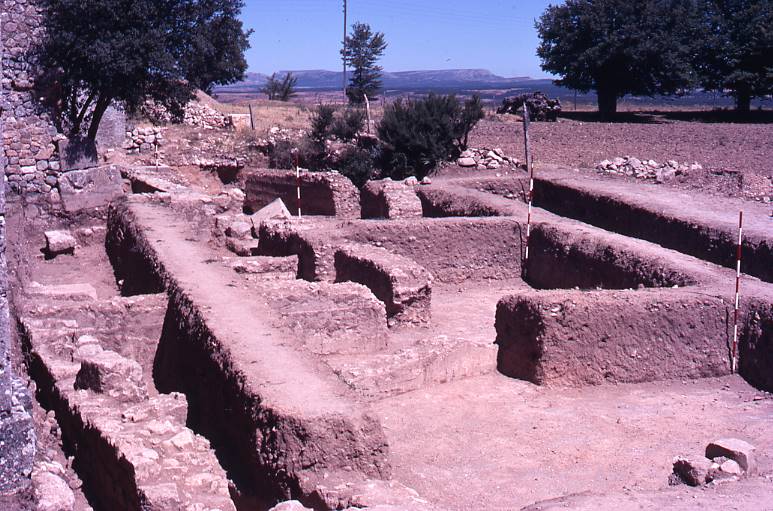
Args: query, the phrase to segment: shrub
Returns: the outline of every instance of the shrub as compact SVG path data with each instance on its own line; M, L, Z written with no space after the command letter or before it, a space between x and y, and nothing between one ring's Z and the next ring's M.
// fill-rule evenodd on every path
M338 169L341 174L349 178L357 188L362 188L365 184L374 175L374 156L368 151L359 147L350 147L341 156L338 165Z
M327 166L325 154L324 146L317 143L308 137L304 137L296 142L289 140L279 140L272 147L269 152L269 167L277 169L294 169L297 161L299 166L313 171L325 170Z
M346 142L354 140L363 129L365 124L365 113L361 110L348 108L340 115L335 118L331 130L332 134L340 140Z
M425 98L418 100L398 100L385 108L382 120L378 127L378 135L382 142L382 152L381 163L385 176L401 179L412 174L422 179L441 162L455 158L466 147L469 133L484 115L479 96L475 96L463 104L453 95L448 96L431 94Z
M311 139L317 142L322 143L332 135L332 131L334 120L335 108L329 105L319 105L312 115L311 120L311 130L310 135Z

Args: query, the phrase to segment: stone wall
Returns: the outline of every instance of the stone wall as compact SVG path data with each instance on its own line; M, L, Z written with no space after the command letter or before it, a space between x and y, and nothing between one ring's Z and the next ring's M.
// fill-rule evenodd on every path
M31 199L50 194L55 195L59 166L54 143L57 132L44 108L35 97L36 60L33 51L42 38L41 13L37 0L0 0L0 51L2 55L2 78L0 92L0 129L2 133L1 165L5 168L5 188L16 194L22 194Z

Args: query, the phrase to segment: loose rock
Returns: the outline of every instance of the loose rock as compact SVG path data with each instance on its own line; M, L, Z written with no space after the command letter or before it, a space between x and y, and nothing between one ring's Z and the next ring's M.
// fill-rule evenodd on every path
M46 241L46 252L52 257L63 254L73 254L77 243L74 237L67 231L48 231L44 233Z

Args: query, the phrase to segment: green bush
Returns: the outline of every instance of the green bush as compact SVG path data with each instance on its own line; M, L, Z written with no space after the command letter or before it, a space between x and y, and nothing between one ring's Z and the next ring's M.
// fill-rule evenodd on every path
M335 118L332 125L331 132L335 137L342 141L346 142L354 140L363 129L365 124L365 115L363 111L359 109L348 108Z
M341 174L349 178L358 188L362 188L369 179L371 179L374 173L374 156L368 151L359 147L352 147L343 152L338 164L338 169Z
M466 147L469 134L476 124L484 115L479 96L475 96L462 104L454 95L439 95L431 94L425 98L417 100L398 100L385 108L382 120L378 127L378 134L382 144L381 164L384 176L399 179L412 175L422 178L428 174L441 162L456 158Z
M269 152L269 167L277 169L294 169L297 161L299 166L313 171L326 170L327 165L325 154L324 145L319 144L308 137L305 137L295 142L288 140L280 140L275 143Z

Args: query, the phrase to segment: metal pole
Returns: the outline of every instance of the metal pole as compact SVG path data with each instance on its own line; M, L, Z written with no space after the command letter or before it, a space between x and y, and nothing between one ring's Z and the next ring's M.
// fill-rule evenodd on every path
M347 4L347 0L343 0L344 25L343 30L344 39L343 40L343 49L344 53L343 62L343 73L342 86L343 100L346 104L346 89L347 79L346 75L347 73L346 58L345 53L346 55L347 19L348 11Z
M738 240L736 254L736 277L735 294L734 317L732 352L732 367L731 369L734 374L738 369L738 358L737 354L738 338L738 319L740 303L740 288L741 266L742 242L743 211L739 211L739 221Z

